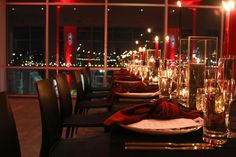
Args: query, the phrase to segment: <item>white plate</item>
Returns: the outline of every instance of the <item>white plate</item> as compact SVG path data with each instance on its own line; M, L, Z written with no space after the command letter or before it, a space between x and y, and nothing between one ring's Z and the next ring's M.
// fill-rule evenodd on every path
M198 130L199 129L202 127L203 123L203 119L199 117L200 118L192 119L182 118L167 120L148 119L145 119L139 122L130 124L129 125L119 124L123 127L129 130L141 133L152 134L174 135L177 134L183 134Z
M157 92L153 92L149 93L151 92L147 93L132 93L128 92L124 93L120 92L115 92L115 94L122 97L133 98L133 97L138 98L150 98L155 97L161 94L160 93L158 90Z

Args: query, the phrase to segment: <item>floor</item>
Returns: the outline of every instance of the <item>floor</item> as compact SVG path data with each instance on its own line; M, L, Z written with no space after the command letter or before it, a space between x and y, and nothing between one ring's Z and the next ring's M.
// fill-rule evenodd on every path
M10 98L10 102L14 116L18 133L20 144L22 157L38 157L39 155L40 148L41 142L41 125L40 112L39 108L38 99L34 98ZM75 138L85 137L99 135L97 134L102 134L105 130L102 128L80 128L75 136ZM100 111L95 111L98 112Z
M20 144L22 157L38 157L39 155L40 146L41 142L41 127L40 112L39 108L38 101L37 99L30 98L32 99L26 98L10 98L10 102L14 116L17 128Z
M21 150L22 157L38 157L39 155L40 148L41 142L41 123L39 106L37 98L9 98L9 101L11 105L15 120L19 137ZM80 128L75 136L75 138L85 137L88 136L92 136L103 133L103 128ZM126 103L122 102L123 103L118 103L124 105L135 103L131 101L131 102ZM97 111L95 112L99 112L101 111Z

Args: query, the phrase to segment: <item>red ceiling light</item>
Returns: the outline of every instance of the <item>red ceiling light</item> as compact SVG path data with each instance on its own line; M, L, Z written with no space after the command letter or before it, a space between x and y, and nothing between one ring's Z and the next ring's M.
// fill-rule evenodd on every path
M178 0L176 4L177 4L178 7L182 7L182 1L180 0Z
M234 9L235 5L233 0L229 0L227 1L222 1L222 5L224 9L228 12L229 12Z

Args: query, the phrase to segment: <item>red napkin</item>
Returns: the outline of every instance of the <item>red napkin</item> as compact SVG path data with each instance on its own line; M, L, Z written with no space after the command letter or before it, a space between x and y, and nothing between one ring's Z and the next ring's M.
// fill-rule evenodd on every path
M117 85L119 86L114 87L114 91L113 89L114 92L126 93L124 92L137 93L150 93L157 92L159 90L157 86L149 86L143 82L139 81L141 82L129 84L127 83L128 84L124 83Z
M189 118L193 119L198 117L202 117L202 113L200 111L188 109L188 108L181 107L169 101L162 99L160 99L152 103L148 103L135 105L128 107L117 112L112 115L104 121L104 125L110 125L119 123L122 124L129 124L134 123L140 121L144 119L151 119L149 118L156 119L164 119L185 118Z
M113 75L130 75L130 72L125 69L121 68L121 69L113 72Z
M130 75L124 75L114 76L113 78L114 80L127 81L140 81L141 79L140 77L139 79L136 75L132 74Z

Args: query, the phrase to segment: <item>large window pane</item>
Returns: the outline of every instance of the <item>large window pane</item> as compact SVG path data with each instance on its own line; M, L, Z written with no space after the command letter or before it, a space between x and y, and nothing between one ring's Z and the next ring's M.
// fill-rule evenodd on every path
M103 61L104 55L104 7L96 6L73 6L50 6L49 39L49 58L50 66L56 66L56 65L69 67L74 66L85 67L83 66L98 67L103 67L104 59Z
M7 9L7 60L8 66L45 66L45 6L8 6Z
M193 36L215 36L219 37L220 35L221 15L221 11L218 9L210 9L190 8L169 8L169 20L168 25L169 23L169 28L177 28L181 30L182 32L182 37Z
M108 29L108 50L107 65L110 67L120 67L122 62L124 58L121 56L135 50L138 51L139 47L146 47L146 49L155 49L155 45L154 40L155 36L159 36L159 49L163 49L163 45L164 23L164 8L160 7L109 7L108 17L109 15L108 24L109 28ZM148 30L152 30L149 33Z
M211 9L189 8L169 8L169 18L168 24L169 22L169 29L167 30L177 30L175 35L181 35L182 43L181 47L182 51L182 53L187 53L188 47L187 42L187 37L192 36L203 36L202 38L207 37L205 36L211 37L215 37L219 39L220 39L220 34L221 28L220 30L221 20L221 11L218 9ZM201 41L200 40L196 40L192 45L194 55L198 56L198 53L202 53L201 50L202 49L200 45ZM218 50L213 49L210 53L214 54ZM214 44L210 44L209 47L212 45ZM169 33L174 33L170 31ZM171 49L170 46L169 49Z
M36 94L35 83L35 82L40 80L45 79L45 71L43 70L34 70L16 69L8 69L7 72L7 78L8 86L7 86L9 94Z

